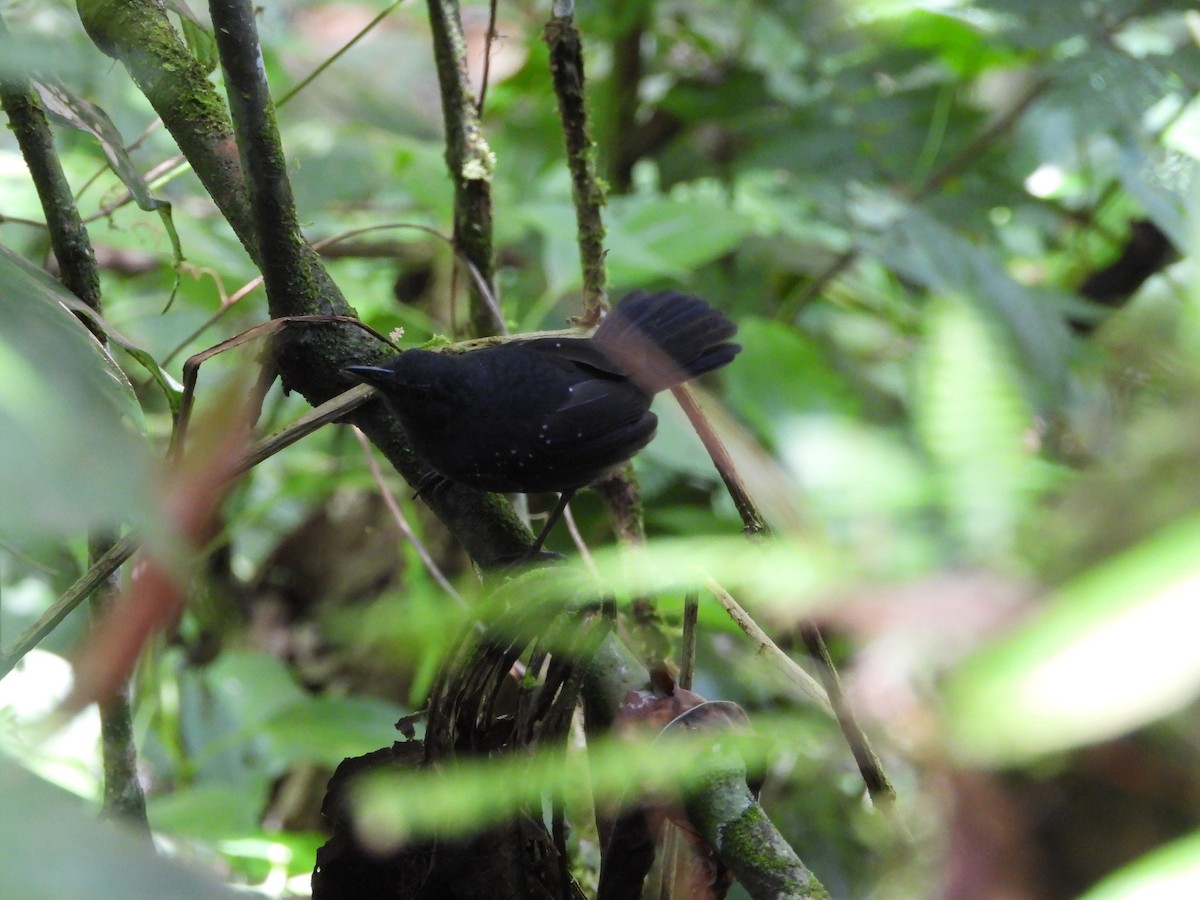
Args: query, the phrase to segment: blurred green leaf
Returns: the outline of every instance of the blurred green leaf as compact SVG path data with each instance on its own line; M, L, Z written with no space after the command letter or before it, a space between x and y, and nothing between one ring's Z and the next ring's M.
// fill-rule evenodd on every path
M621 284L638 284L664 277L686 280L694 269L730 251L751 232L751 222L727 204L703 197L684 199L633 196L612 199L607 208L609 262L612 280Z
M915 422L927 450L935 462L942 503L949 513L961 541L974 559L1004 562L1013 550L1018 519L1028 505L1032 471L1027 441L1034 419L1024 404L1015 374L981 316L961 299L937 301L929 310L929 331L921 365Z
M1025 386L1037 403L1059 404L1065 399L1068 383L1068 362L1073 351L1063 316L1072 300L1049 290L1029 288L1015 281L991 251L976 245L923 210L886 193L861 186L851 186L850 213L863 230L859 247L901 276L934 293L955 294L974 304L1000 327L1021 365Z
M1200 519L1192 518L1164 530L1133 549L1085 573L1052 596L1041 611L1016 634L980 652L957 672L946 688L948 735L960 758L972 764L1009 764L1110 738L1171 713L1192 702L1200 690L1200 656L1195 650L1197 598L1200 594Z
M51 900L103 896L124 898L128 900L226 900L243 896L156 854L147 839L132 836L113 823L99 824L89 806L24 772L6 760L0 758L0 793L5 799L6 815L0 816L0 871L4 871L4 896L22 900Z
M251 837L261 833L261 818L269 797L271 781L264 776L220 784L207 784L182 787L163 795L149 798L147 805L150 823L154 829L171 835L215 842L232 837Z
M275 744L277 757L282 760L316 762L335 767L345 758L359 756L387 745L398 738L393 725L406 711L394 704L367 697L311 697L277 712L263 723L261 733Z
M1200 896L1200 831L1158 849L1122 868L1083 895L1080 900L1165 900L1169 898L1187 898Z
M786 429L793 417L826 414L851 416L860 411L861 403L846 379L830 363L824 350L814 341L793 327L773 320L751 316L739 320L738 342L744 347L735 363L721 372L730 406L742 418L753 424L758 433L777 444L782 430Z
M86 328L64 306L66 292L56 281L0 245L0 313L6 326L0 334L0 473L0 507L6 511L0 533L9 537L146 523L152 516L150 452L142 433L145 428L141 409L125 376Z

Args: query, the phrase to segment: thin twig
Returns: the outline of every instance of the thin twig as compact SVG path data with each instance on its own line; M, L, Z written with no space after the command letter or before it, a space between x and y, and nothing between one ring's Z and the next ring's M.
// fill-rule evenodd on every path
M842 691L837 671L818 626L808 622L802 628L802 634L807 650L817 664L827 699L855 759L868 791L878 807L890 807L895 798L895 792L868 738L859 725ZM765 519L747 490L727 450L687 386L672 388L673 393L708 451L742 518L747 535L769 537L770 533Z
M0 679L8 674L27 653L35 647L59 625L64 618L106 581L135 551L141 542L139 536L128 535L113 544L107 552L93 563L85 573L47 610L0 654Z
M686 383L672 388L673 394L711 458L718 473L726 487L744 524L745 533L752 536L767 532L767 523L752 498L728 450L708 419L698 402L693 391Z
M395 523L408 542L413 546L429 573L442 588L462 609L467 610L468 605L446 576L422 542L416 535L384 479L383 473L374 456L372 444L362 431L356 427L351 428L361 448L369 470L379 490L381 496Z
M480 90L476 105L478 113L482 117L490 78L491 58L494 43L497 37L496 29L498 0L489 0L489 18L486 32Z
M687 690L692 688L694 678L696 657L696 646L698 627L698 594L694 591L689 591L685 596L681 635L680 666L678 681L679 685Z
M581 560L593 575L598 575L598 570L589 549L586 544L576 522L569 504L563 509L563 519L574 544L579 552Z
M784 676L806 696L832 717L835 713L828 694L822 686L771 639L738 602L718 583L710 577L706 579L709 590L734 622L756 645L756 654L765 656L774 663Z
M276 102L276 108L281 107L305 88L346 53L378 26L380 22L395 10L403 0L393 0L393 2L374 17L361 29L343 45L319 64L307 75L288 90L284 92Z

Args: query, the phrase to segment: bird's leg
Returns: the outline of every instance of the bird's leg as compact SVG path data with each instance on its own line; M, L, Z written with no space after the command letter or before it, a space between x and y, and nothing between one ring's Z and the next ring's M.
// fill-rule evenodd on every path
M429 470L420 479L417 484L412 499L423 499L438 492L448 485L450 480L434 470Z
M530 557L538 555L541 551L544 543L550 531L563 514L568 504L576 491L572 489L561 493L555 506L551 512L528 553Z

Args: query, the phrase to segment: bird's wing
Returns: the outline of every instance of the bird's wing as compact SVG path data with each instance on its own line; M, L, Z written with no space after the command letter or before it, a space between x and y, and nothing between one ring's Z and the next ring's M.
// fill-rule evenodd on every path
M625 376L629 374L621 365L596 342L589 338L576 338L554 337L552 338L537 338L515 342L520 347L534 352L549 361L565 368L575 365L580 365L597 373L616 376Z
M541 452L549 460L560 457L582 467L608 467L629 458L648 443L654 435L657 419L648 409L648 400L636 387L624 379L608 378L584 378L571 385L565 399L556 407L545 413L539 425L538 441Z

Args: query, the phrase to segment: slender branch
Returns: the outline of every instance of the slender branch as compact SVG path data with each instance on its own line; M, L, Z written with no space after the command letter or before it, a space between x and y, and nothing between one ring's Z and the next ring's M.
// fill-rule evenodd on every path
M877 806L890 807L895 799L895 792L865 733L860 727L842 690L839 676L819 627L813 623L807 623L801 627L801 634L808 652L818 666L825 693L858 766L869 793ZM689 389L686 385L671 389L700 438L728 489L741 516L747 535L769 537L770 532L765 519L747 490L729 454Z
M129 678L125 678L115 691L98 703L100 723L103 772L103 792L101 816L122 822L148 840L150 833L144 792L137 771L137 751L133 728L133 719ZM119 580L115 571L106 577L98 592L91 597L91 610L93 621L100 621L111 608L119 593ZM92 565L104 558L117 542L109 538L92 538L89 542L89 561Z
M351 310L301 233L260 51L253 5L241 0L213 0L210 9L228 92L230 109L248 189L255 238L260 250L260 265L273 318L296 314L296 297L304 297L311 306L318 296L329 309L308 309L306 313L345 315Z
M604 307L606 282L604 259L605 230L601 213L605 200L595 174L594 147L589 136L585 99L585 79L581 37L571 12L560 13L557 8L545 27L544 38L549 48L551 76L558 102L564 135L576 214L583 283L583 323L590 324L598 321Z
M764 655L774 663L789 681L830 716L835 716L835 711L824 688L771 639L738 602L719 584L710 578L707 585L720 604L743 632L757 644L756 654Z
M59 265L64 286L89 307L99 312L101 302L99 276L93 249L57 154L46 114L36 92L28 81L10 70L0 73L0 101L27 165L44 212L52 248ZM10 57L11 36L0 20L0 50Z
M498 36L496 29L498 5L497 0L489 0L488 23L485 38L484 54L479 95L476 105L478 114L482 116L490 80L491 60L495 42Z
M393 520L405 538L413 546L429 573L443 590L465 611L468 607L466 601L450 582L422 542L417 537L384 480L382 472L372 452L370 442L360 429L354 428L354 434L363 452L366 463L378 490Z
M455 190L453 235L455 244L481 275L491 294L495 294L491 183L495 163L494 156L483 135L478 108L472 94L466 59L466 44L457 0L428 0L435 59L438 74L446 138L446 159ZM493 333L497 323L504 323L500 310L489 305L487 294L475 290L470 315L472 330L477 335Z

